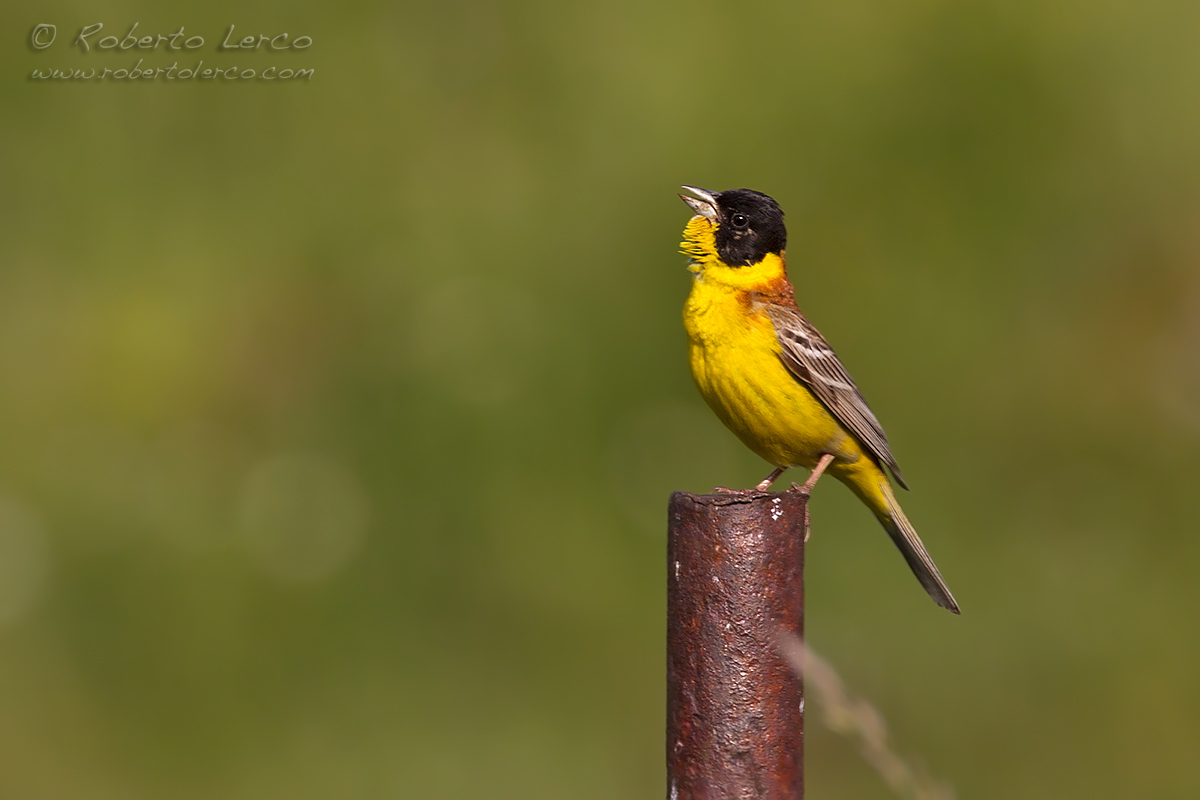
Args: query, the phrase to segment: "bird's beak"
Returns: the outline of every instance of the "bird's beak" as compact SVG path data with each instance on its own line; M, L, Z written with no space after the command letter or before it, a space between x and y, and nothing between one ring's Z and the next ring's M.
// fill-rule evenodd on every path
M716 195L706 190L695 187L683 185L681 188L697 196L691 197L680 194L681 199L691 207L697 215L701 216L711 221L715 221L718 215Z

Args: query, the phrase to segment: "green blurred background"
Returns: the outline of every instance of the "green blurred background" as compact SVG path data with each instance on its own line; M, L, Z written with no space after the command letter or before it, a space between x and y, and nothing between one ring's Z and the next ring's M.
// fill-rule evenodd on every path
M801 305L835 345L884 423L914 491L901 498L965 609L957 619L931 605L871 516L835 481L818 490L808 559L810 640L888 717L898 748L968 798L1200 797L1200 594L1196 502L1200 457L1200 6L1186 2L1056 2L490 3L235 4L219 0L170 11L149 3L7 5L0 107L0 796L7 798L650 798L663 796L665 506L670 490L756 483L768 469L715 421L689 382L679 313L690 282L676 244L689 211L675 196L679 184L767 191L789 212L791 266ZM131 67L139 56L150 66L314 67L309 82L43 82L28 79L34 68ZM807 751L810 797L889 798L882 781L812 713ZM199 33L207 43L193 54L77 51L69 41L94 21L111 33ZM230 23L239 33L313 37L304 52L218 51ZM34 24L57 24L56 44L37 52L27 42Z

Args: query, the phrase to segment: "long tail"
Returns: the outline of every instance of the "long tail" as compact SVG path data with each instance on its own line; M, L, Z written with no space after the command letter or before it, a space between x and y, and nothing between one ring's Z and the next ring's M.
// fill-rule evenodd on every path
M835 461L829 471L844 482L875 514L903 556L918 580L933 600L940 606L958 614L960 610L934 562L897 501L888 479L876 462L867 458L862 458L844 465Z
M959 607L929 553L897 501L886 477L881 476L880 486L887 506L876 510L876 515L903 556L914 574L930 596L938 605L956 614L960 613Z

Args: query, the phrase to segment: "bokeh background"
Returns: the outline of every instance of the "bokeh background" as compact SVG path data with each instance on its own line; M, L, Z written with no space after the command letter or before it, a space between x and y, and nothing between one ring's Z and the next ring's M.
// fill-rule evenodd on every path
M790 263L801 305L832 341L883 421L914 491L902 499L965 609L957 619L931 605L870 515L833 481L818 490L808 560L810 640L888 718L897 749L969 798L1184 798L1200 796L1200 587L1196 505L1200 458L1200 6L1187 2L690 2L233 4L53 3L4 10L0 129L0 790L4 798L647 798L663 796L665 506L670 490L753 484L767 469L715 421L690 384L679 313L690 282L676 244L687 216L677 185L758 188L788 211ZM311 81L72 82L30 80L34 68L131 67L139 56L150 66L314 67ZM807 747L810 797L889 798L882 780L812 713ZM199 33L207 43L195 53L78 52L69 42L94 21L111 33ZM241 33L313 37L307 51L219 51L230 23ZM27 42L34 24L57 24L56 44L37 52Z

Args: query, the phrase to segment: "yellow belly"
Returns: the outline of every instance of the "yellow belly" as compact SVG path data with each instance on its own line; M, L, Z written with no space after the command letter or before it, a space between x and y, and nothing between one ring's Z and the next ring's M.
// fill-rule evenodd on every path
M864 455L860 446L814 396L788 372L779 359L779 346L769 316L744 304L737 294L696 282L683 313L689 340L689 359L692 373L700 392L719 418L752 450L776 467L813 467L825 452L835 455L835 468L855 463Z

